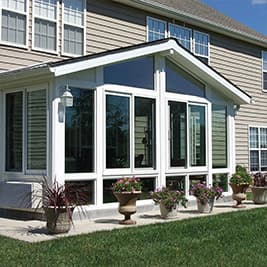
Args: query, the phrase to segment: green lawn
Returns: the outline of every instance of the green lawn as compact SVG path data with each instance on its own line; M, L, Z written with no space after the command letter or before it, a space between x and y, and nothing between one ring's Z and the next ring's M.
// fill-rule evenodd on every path
M30 244L6 238L0 236L0 266L101 266L173 266L206 266L225 266L230 267L267 266L267 208L262 208L248 211L242 211L214 216L166 223L141 227L134 227L121 230L114 230L110 232L101 232L34 244Z

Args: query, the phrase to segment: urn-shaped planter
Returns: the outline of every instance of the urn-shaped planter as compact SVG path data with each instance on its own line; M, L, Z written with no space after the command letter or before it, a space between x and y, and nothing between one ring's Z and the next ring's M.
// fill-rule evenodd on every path
M246 199L246 191L250 185L247 183L238 184L230 183L230 185L232 189L233 192L232 196L233 200L235 200L238 202L232 207L239 208L243 208L246 206L242 205L242 201Z
M253 200L255 204L263 204L267 203L267 187L263 187L253 186L251 188L253 196Z
M177 217L178 215L178 213L177 206L175 206L169 209L164 206L164 204L160 203L159 208L160 206L160 210L161 218L166 219L172 219Z
M203 213L211 213L213 209L215 199L213 198L208 200L203 203L200 199L197 199L197 206L198 212Z
M72 217L73 208L60 208L48 207L44 207L47 223L47 229L50 234L56 234L65 233L69 231L71 227Z
M132 214L136 213L136 202L141 193L142 192L114 192L114 194L117 199L119 203L119 207L118 211L125 216L124 220L120 221L120 224L125 224L127 225L136 224L136 221L132 220L131 217Z

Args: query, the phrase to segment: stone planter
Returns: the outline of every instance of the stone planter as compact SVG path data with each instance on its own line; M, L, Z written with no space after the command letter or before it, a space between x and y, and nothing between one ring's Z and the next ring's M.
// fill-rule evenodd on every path
M242 205L242 201L246 199L246 190L248 189L249 185L250 184L241 184L237 185L237 184L230 183L230 185L232 189L233 193L232 196L233 200L235 200L237 201L236 205L232 206L235 208L243 208L246 206Z
M47 221L47 229L50 234L56 234L65 233L69 231L71 227L72 217L71 219L72 213L74 208L68 208L70 209L63 208L45 207L44 209Z
M161 218L166 219L172 219L177 217L178 215L177 205L175 208L170 209L170 210L165 207L161 202L159 206L160 208Z
M125 224L127 225L136 224L136 221L132 220L131 217L132 214L136 213L136 202L141 193L142 192L133 192L135 193L128 192L124 192L118 193L120 192L114 192L114 194L117 199L119 203L119 207L118 211L125 216L124 220L120 221L120 224Z
M267 203L267 187L260 187L252 186L251 188L253 196L253 200L255 204L263 204Z
M213 209L214 203L214 199L215 198L211 199L203 204L198 198L197 201L197 207L199 212L202 213L211 213Z

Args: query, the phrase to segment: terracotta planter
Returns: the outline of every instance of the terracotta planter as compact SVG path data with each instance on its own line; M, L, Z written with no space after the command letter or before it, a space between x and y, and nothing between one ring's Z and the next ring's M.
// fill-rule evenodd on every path
M125 216L124 220L120 221L120 224L125 224L127 225L136 224L136 221L132 220L131 217L132 214L136 213L136 202L141 193L142 192L135 192L133 193L129 192L125 192L117 193L119 192L114 192L114 194L117 199L119 203L119 213L123 214Z
M242 205L242 201L246 199L246 190L248 189L249 185L250 184L241 184L237 185L237 184L230 183L230 185L232 189L233 193L232 196L233 200L235 200L238 202L232 207L239 208L243 208L246 206Z
M198 199L197 200L197 207L199 212L202 213L211 213L213 209L214 203L214 199L215 198L211 199L208 201L204 203L200 203L202 202Z
M258 187L255 186L251 187L251 188L253 196L253 200L255 204L263 204L267 203L267 187Z
M175 208L167 209L161 202L159 207L160 207L161 218L166 219L172 219L177 217L178 213L177 206Z
M69 231L71 227L71 219L72 213L74 208L70 208L68 213L67 208L62 208L46 207L44 209L47 221L47 228L49 233L52 234L56 234L65 233Z

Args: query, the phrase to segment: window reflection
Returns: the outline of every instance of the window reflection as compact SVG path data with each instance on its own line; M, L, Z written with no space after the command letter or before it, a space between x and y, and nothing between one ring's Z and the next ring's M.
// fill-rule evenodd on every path
M111 95L107 95L106 98L106 168L130 168L130 121L129 111L130 105L129 98L120 96Z
M72 88L71 91L74 97L74 102L72 107L66 107L65 136L65 171L69 173L78 172L94 172L94 91L75 88Z
M205 106L189 105L189 134L190 142L189 140L190 158L190 165L193 166L205 166L206 164L206 135L205 114Z
M171 161L170 163L171 167L185 167L186 165L186 155L187 157L186 148L187 144L186 140L187 132L187 126L186 121L187 117L186 112L186 103L174 102L169 102L170 112L170 157Z
M154 124L155 101L152 99L136 97L135 100L135 168L150 167L154 167L155 157L155 122Z

